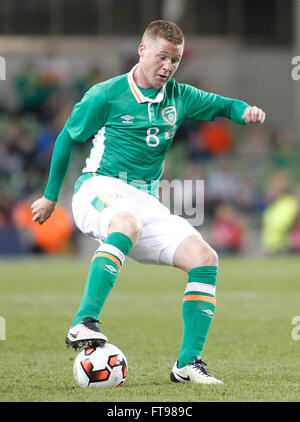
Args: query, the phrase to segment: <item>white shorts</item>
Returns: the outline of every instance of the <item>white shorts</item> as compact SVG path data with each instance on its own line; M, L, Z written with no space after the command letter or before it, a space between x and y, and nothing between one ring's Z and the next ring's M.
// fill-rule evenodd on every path
M115 214L122 211L130 212L141 222L143 229L142 235L128 256L141 263L172 265L175 251L179 245L187 236L194 235L201 236L199 232L184 219L176 215L172 215L169 210L154 197L118 179L105 176L96 176L85 180L73 197L72 208L75 222L78 228L85 234L99 241L100 245L107 238L110 221Z

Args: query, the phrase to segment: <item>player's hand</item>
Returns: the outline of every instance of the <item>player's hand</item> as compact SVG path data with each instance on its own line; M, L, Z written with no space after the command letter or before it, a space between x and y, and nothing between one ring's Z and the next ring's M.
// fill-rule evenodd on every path
M42 224L50 217L54 210L56 206L56 202L51 201L44 197L41 197L41 198L35 201L31 206L32 213L34 214L32 221L37 222L40 224Z
M262 109L259 108L255 106L250 106L252 107L247 107L242 117L245 121L247 124L252 123L258 123L262 124L264 122L265 118L265 114Z

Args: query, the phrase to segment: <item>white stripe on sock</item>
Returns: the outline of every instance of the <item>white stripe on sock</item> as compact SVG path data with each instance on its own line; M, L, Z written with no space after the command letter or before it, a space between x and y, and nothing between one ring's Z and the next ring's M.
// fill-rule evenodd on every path
M118 248L112 245L105 243L103 243L97 250L96 252L106 252L110 253L115 256L120 260L122 265L123 265L126 257L125 256Z
M185 293L193 291L207 293L212 295L215 296L216 288L215 286L208 284L196 282L188 282L185 291Z

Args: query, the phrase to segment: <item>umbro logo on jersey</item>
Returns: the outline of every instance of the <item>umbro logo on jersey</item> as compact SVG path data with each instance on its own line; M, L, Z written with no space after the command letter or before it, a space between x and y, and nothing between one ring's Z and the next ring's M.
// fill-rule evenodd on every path
M121 117L122 121L122 123L127 124L132 124L133 122L134 117L130 115L125 115Z

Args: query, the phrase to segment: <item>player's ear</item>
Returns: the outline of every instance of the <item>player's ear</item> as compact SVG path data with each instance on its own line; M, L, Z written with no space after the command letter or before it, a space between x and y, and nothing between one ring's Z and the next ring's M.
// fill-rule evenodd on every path
M139 56L142 57L143 57L146 46L145 45L142 41L139 45L138 52Z

